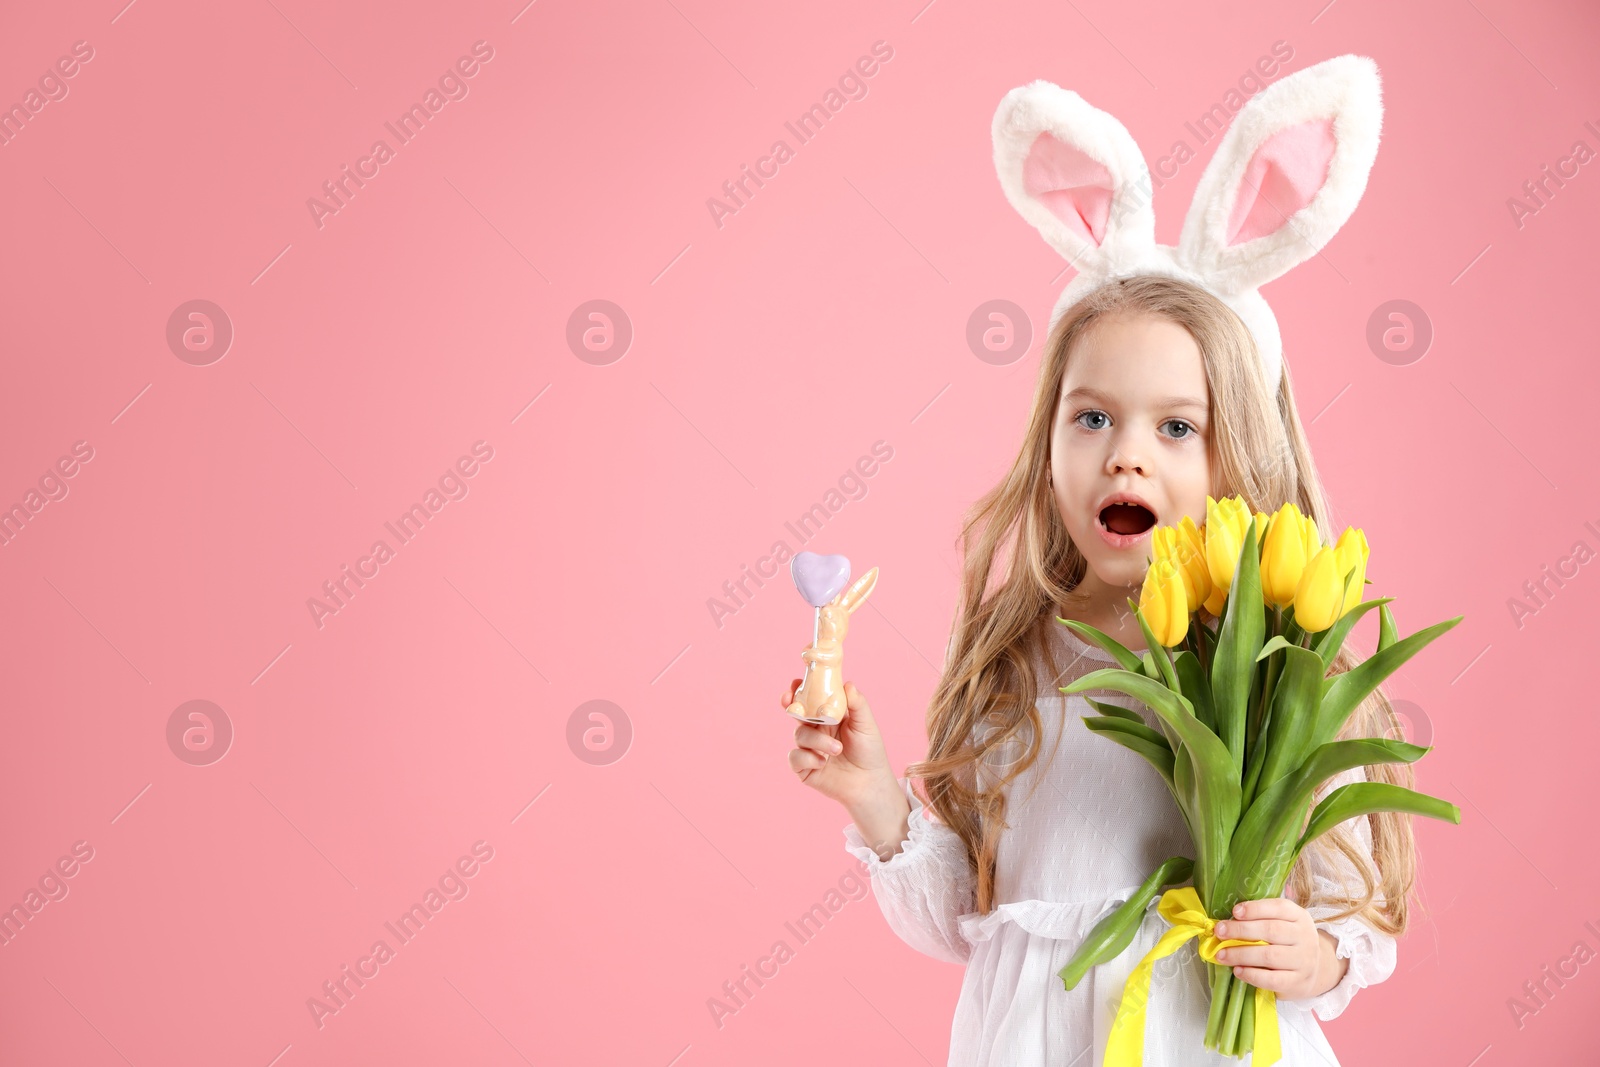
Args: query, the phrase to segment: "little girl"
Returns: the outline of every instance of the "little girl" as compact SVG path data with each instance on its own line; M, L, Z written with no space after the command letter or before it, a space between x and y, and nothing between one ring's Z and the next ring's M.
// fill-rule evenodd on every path
M1126 601L1139 595L1154 526L1206 519L1206 497L1242 496L1255 513L1293 501L1332 544L1327 509L1284 368L1275 398L1268 393L1251 333L1233 311L1203 288L1166 276L1142 275L1103 284L1065 311L1048 340L1022 448L1006 477L978 503L963 532L964 573L958 613L943 674L928 711L929 755L896 780L866 699L847 683L848 715L836 728L799 724L788 762L803 782L847 808L846 849L867 864L880 908L894 932L919 952L966 967L952 1028L949 1062L954 1067L1099 1067L1126 978L1168 927L1152 900L1130 946L1067 990L1057 975L1096 922L1130 897L1147 875L1172 855L1194 855L1185 823L1164 781L1147 762L1080 724L1093 710L1081 695L1064 696L1058 688L1113 659L1075 636L1056 616L1090 623L1137 652L1145 643ZM1281 897L1244 902L1215 929L1217 937L1269 941L1224 950L1219 959L1244 980L1277 993L1283 1067L1338 1067L1318 1021L1338 1017L1356 991L1391 975L1416 867L1409 815L1387 812L1352 819L1306 846ZM1147 1067L1247 1064L1203 1047L1210 993L1195 939L1155 965L1143 1050ZM1404 736L1388 700L1375 692L1339 736ZM1385 764L1350 770L1327 781L1316 796L1363 777L1410 786L1409 764ZM1155 729L1155 715L1129 697L1099 696L1133 708ZM1358 660L1343 650L1332 670L1349 670Z

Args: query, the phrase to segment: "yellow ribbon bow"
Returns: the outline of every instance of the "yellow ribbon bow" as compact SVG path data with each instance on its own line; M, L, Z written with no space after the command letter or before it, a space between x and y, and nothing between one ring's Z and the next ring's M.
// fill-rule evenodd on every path
M1191 938L1200 937L1198 951L1203 960L1214 963L1217 951L1227 947L1269 944L1265 940L1218 939L1213 932L1216 921L1207 914L1193 886L1164 891L1158 907L1159 914L1172 926L1138 964L1127 980L1105 1050L1104 1067L1138 1067L1142 1063L1146 1008L1154 962L1172 953ZM1255 1038L1252 1063L1257 1067L1271 1067L1281 1056L1274 992L1257 986L1255 990Z

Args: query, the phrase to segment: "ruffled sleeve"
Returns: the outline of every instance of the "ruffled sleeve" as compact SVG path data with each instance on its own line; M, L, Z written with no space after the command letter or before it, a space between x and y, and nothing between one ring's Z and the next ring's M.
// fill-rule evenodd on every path
M1336 904L1315 904L1306 908L1320 930L1325 930L1337 940L1336 957L1350 960L1347 971L1338 984L1320 995L1297 1002L1315 1013L1324 1022L1339 1017L1359 989L1386 980L1394 971L1397 960L1397 940L1354 915L1330 923L1325 920L1345 909ZM1360 874L1342 854L1337 852L1329 859L1308 848L1306 853L1314 883L1313 898L1346 895L1359 901L1365 892ZM1366 864L1377 880L1377 869L1372 857L1372 836L1367 816L1356 816L1328 833L1342 832L1359 845ZM1364 769L1358 766L1336 776L1317 792L1317 802L1338 786L1366 780ZM1381 904L1385 899L1380 890L1374 897L1374 904Z
M953 963L965 963L972 953L972 945L960 933L959 918L975 910L975 873L971 870L961 838L926 808L905 776L898 781L910 804L909 836L897 853L884 861L865 841L853 822L845 827L846 850L867 866L877 901L890 928L911 947L934 958Z

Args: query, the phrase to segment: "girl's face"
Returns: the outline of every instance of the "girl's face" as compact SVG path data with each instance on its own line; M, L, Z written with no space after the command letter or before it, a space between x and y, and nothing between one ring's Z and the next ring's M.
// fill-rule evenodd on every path
M1066 369L1051 438L1051 481L1058 509L1070 535L1088 560L1088 571L1080 588L1105 607L1124 613L1127 588L1141 584L1151 556L1151 530L1157 525L1176 525L1186 514L1199 526L1206 520L1206 497L1211 490L1208 451L1209 395L1199 348L1187 329L1169 320L1143 313L1101 320L1077 339Z

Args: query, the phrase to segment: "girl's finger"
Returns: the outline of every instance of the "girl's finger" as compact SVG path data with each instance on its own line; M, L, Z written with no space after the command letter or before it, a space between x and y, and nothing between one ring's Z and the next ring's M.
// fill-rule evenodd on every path
M1284 949L1276 945L1265 945L1261 946L1232 946L1219 951L1217 961L1224 965L1276 969L1284 967L1287 961Z
M1235 967L1233 970L1234 976L1252 985L1278 993L1285 992L1293 978L1293 972L1249 967Z
M786 709L793 704L796 693L801 683L801 679L797 678L792 680L786 693L782 699L781 706Z
M835 754L842 751L842 743L835 737L817 726L801 723L795 731L795 741L798 746L822 754Z
M1280 919L1256 919L1254 920L1228 920L1217 925L1223 929L1216 931L1216 935L1221 939L1262 940L1277 944L1297 944L1298 925L1293 922Z
M843 689L849 714L848 720L852 726L865 722L870 722L872 718L871 712L867 702L852 682L846 682Z
M1239 919L1295 919L1300 906L1284 898L1264 898L1242 902L1236 907L1233 915L1229 917L1229 921Z
M826 763L825 757L806 749L792 749L789 754L789 764L792 772L821 769Z

